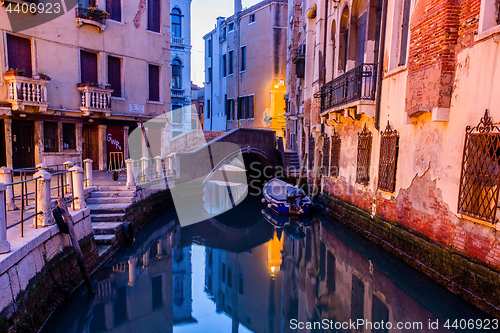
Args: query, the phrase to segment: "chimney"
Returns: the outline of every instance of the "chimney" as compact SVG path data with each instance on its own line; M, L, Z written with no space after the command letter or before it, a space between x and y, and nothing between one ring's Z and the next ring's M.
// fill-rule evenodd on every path
M242 8L242 0L235 0L234 5L234 11L236 15L238 13L241 12Z

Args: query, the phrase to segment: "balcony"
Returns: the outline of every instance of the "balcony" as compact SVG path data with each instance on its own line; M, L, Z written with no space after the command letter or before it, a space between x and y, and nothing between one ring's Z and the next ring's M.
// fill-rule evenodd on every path
M14 76L5 76L8 90L8 95L7 100L11 105L12 110L24 110L26 105L39 108L40 113L47 110L48 103L47 96L47 87L46 87L50 80L40 79L36 79L20 76L12 75Z
M80 109L83 113L84 116L90 116L97 112L103 113L105 117L110 116L111 112L111 95L114 90L91 86L83 86L77 88L80 93L81 101Z
M357 108L357 114L364 113L370 117L374 117L374 111L376 90L377 64L362 64L324 85L315 97L321 99L321 112L336 112L343 111L347 109Z
M184 91L183 89L173 88L171 90L171 97L184 97Z
M184 38L180 37L171 36L171 45L174 46L180 47L184 47Z
M80 27L84 25L92 25L98 27L100 32L104 30L106 23L106 19L108 18L109 14L105 11L101 9L93 7L84 8L79 6L75 7L77 27Z

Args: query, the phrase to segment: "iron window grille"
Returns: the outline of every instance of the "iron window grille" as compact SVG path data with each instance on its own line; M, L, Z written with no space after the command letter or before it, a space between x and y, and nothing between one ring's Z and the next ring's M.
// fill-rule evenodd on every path
M313 170L314 157L315 145L315 140L313 135L311 134L309 138L308 153L308 168L309 170Z
M330 152L330 138L325 134L324 133L323 150L323 163L321 171L321 174L328 175L329 166Z
M358 133L358 143L357 162L356 179L356 183L366 186L368 186L370 178L370 164L372 144L372 134L367 128L365 123L362 132Z
M463 155L458 205L458 212L462 214L488 222L494 223L496 219L500 182L500 130L497 124L493 124L492 120L487 111L484 116L476 127L467 126Z
M330 176L338 178L339 176L339 164L340 158L341 140L340 135L339 135L334 128L333 133L331 140L331 153L330 172Z
M59 139L58 134L58 123L54 122L45 122L43 123L44 129L44 152L57 152L59 151L58 146Z
M399 148L399 133L390 126L388 121L386 128L381 135L380 157L379 164L378 187L381 190L388 192L395 192L397 161Z

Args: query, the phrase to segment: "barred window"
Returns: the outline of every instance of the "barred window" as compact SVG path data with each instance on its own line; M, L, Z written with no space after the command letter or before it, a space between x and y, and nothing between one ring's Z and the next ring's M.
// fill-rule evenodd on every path
M459 213L493 223L495 222L496 217L500 183L500 128L492 123L492 120L486 111L478 126L471 128L469 125L466 129L466 134L463 157L460 186L458 209Z
M58 146L59 148L58 141L59 143L58 128L58 123L54 122L45 122L43 123L44 129L44 152L57 152L59 151Z
M367 128L365 124L362 132L358 133L358 143L357 162L356 179L356 183L368 186L370 177L370 174L369 174L372 144L372 134Z
M330 138L326 135L325 135L323 143L323 165L321 169L321 174L326 175L328 175L329 166L330 152Z
M76 130L76 124L72 123L63 123L63 148L66 149L76 149L76 133L75 128Z
M308 168L309 170L313 170L314 158L315 144L315 140L313 135L311 134L309 138L308 155Z
M331 139L331 153L330 172L330 176L338 178L339 176L339 163L340 159L341 139L337 132L336 134L335 128Z
M392 129L388 121L385 131L381 135L380 158L379 164L378 187L381 190L389 192L395 192L396 175L398 152L399 135L397 131Z

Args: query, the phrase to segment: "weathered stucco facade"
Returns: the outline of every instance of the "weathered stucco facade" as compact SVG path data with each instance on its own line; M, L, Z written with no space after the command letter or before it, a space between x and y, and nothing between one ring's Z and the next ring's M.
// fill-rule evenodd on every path
M465 269L473 277L461 282L453 264L444 260L438 271L471 291L471 280L480 281L490 273L498 277L500 270L500 224L497 219L499 144L495 138L499 129L493 124L500 122L499 67L499 35L498 2L474 0L462 1L389 0L385 2L373 1L309 2L291 1L301 10L289 11L289 15L301 13L300 19L307 25L304 78L296 78L305 88L288 87L296 95L302 93L302 104L290 103L290 113L304 114L296 133L298 154L311 153L309 167L311 172L315 164L321 167L323 195L338 203L337 199L365 212L367 220L381 219L415 237L486 269L487 273ZM421 260L432 266L440 266L433 258L422 255ZM294 65L289 56L289 75L296 75ZM295 131L290 115L287 130ZM301 40L301 35L297 34L288 40ZM363 65L375 63L375 71ZM322 69L326 79L321 81ZM485 296L476 288L477 295ZM312 171L309 180L314 180Z
M241 0L235 0L235 14L227 18L218 18L216 28L204 36L206 46L205 59L206 82L205 87L205 111L204 128L210 130L228 130L241 127L246 128L273 129L277 135L283 137L285 125L283 116L285 104L286 48L286 28L287 2L282 0L266 0L241 11Z
M46 23L13 33L5 5L0 11L0 66L1 70L0 95L1 126L5 142L1 143L1 164L13 168L33 167L39 163L54 164L91 158L94 162L94 168L106 169L110 151L122 152L127 157L127 142L128 132L150 118L170 111L170 7L168 1L150 0L150 11L155 12L148 16L146 1L118 1L118 7L106 8L106 1L98 0L97 6L107 10L110 14L91 14L85 6L70 9L64 14ZM7 73L8 68L23 69L24 73L11 74ZM40 73L51 78L38 77ZM152 8L157 5L158 11Z

